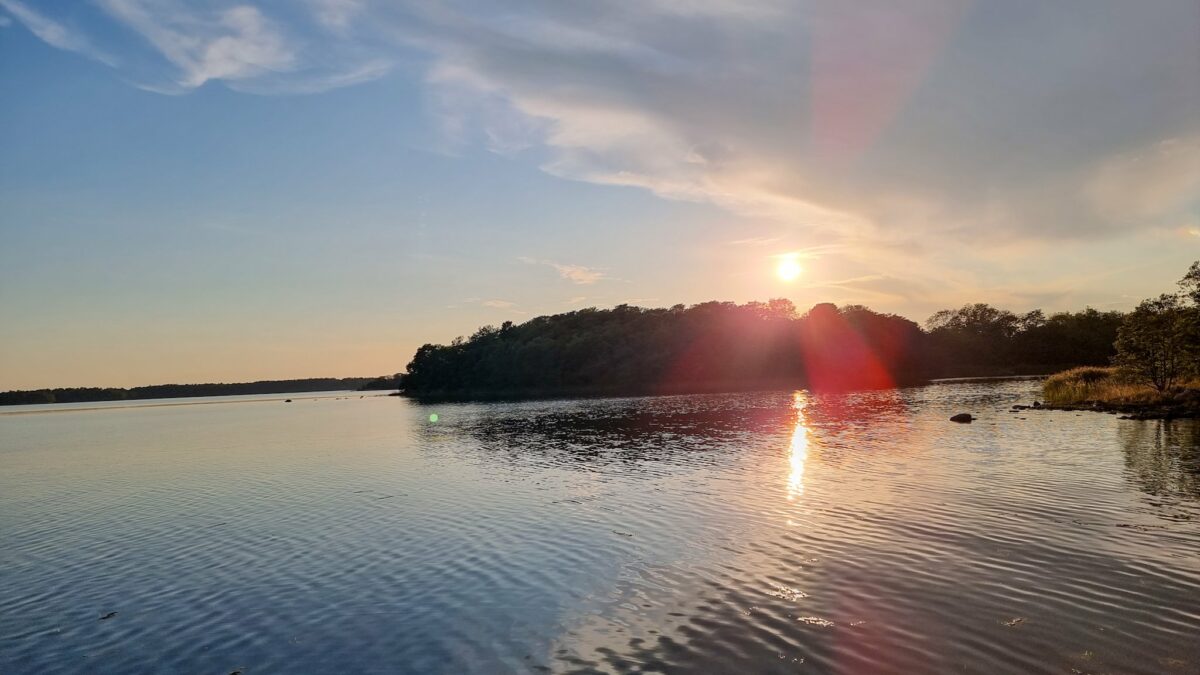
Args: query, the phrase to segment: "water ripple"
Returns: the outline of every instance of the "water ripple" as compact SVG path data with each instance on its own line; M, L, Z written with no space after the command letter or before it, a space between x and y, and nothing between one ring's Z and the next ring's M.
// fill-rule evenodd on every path
M990 382L835 395L800 392L424 406L391 398L316 398L297 405L141 406L0 418L0 672L596 672L863 673L1200 672L1200 424L1119 421L1112 416L1007 412L1010 405L1032 399L1036 382ZM972 425L948 424L949 415L966 410L980 418Z

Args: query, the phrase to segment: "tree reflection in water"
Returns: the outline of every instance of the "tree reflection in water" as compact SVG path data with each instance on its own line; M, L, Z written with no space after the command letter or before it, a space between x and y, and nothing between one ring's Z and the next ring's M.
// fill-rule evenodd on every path
M1200 420L1177 420L1173 421L1151 420L1147 421L1129 421L1120 425L1120 438L1125 454L1125 463L1130 476L1141 490L1151 495L1163 497L1194 498L1200 497Z

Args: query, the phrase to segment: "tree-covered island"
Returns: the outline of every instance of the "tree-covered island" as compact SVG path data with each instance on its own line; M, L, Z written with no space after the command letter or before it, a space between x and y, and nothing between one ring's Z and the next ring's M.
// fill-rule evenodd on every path
M935 378L1043 374L1084 366L1118 379L1131 390L1174 396L1195 386L1197 368L1197 289L1200 285L1200 266L1197 262L1183 280L1184 292L1145 302L1129 313L1091 309L1047 315L1040 310L1018 314L980 303L937 312L922 326L908 319L856 305L819 304L802 313L787 299L745 303L713 302L657 309L620 305L611 309L586 309L532 319L524 323L482 327L470 337L458 337L448 345L427 344L419 348L400 380L404 395L424 399L457 399L578 395L677 393L784 387L823 389L880 388L911 384ZM1156 379L1152 365L1169 355L1169 380ZM1173 341L1161 342L1167 332Z

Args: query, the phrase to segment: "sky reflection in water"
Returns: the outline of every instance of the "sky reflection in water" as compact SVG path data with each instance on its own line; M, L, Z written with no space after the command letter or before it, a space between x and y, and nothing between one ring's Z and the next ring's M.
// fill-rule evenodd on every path
M348 397L0 416L0 672L530 672L664 671L723 672L1195 672L1198 666L1200 570L1200 428L1193 423L1125 422L1111 416L1007 411L1012 403L1032 399L1036 382L962 384L836 395L795 392L428 406L393 399ZM973 425L950 424L946 418L966 410L981 418Z

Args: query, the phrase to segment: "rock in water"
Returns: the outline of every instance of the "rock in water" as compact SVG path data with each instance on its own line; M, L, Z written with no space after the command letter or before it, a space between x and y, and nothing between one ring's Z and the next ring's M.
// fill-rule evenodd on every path
M950 419L950 421L960 423L971 423L975 419L971 414L967 413L962 413L954 415Z

